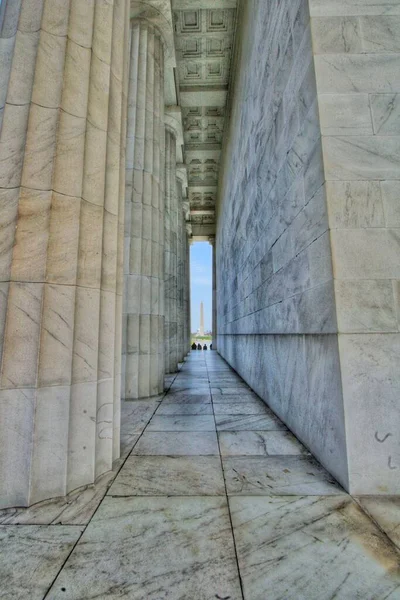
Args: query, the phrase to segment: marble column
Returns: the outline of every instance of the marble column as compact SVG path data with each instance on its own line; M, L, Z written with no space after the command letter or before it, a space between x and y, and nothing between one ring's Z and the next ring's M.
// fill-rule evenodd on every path
M180 163L177 168L178 213L178 267L177 296L178 302L177 306L178 326L178 361L182 363L187 353L186 339L187 335L186 318L185 310L186 282L186 272L187 268L186 261L186 250L187 236L185 224L186 224L186 217L188 209L188 204L185 197L187 192L187 174L186 165Z
M191 347L192 328L191 327L191 279L190 256L190 249L192 242L192 227L190 223L186 222L186 239L187 243L186 250L186 263L187 267L186 278L186 287L185 285L186 293L186 313L187 347L187 351L189 351Z
M36 0L34 12L30 0L7 3L3 27L9 34L9 68L0 69L0 87L4 104L0 144L0 209L2 224L0 228L0 351L2 355L0 381L0 506L24 506L66 493L87 484L112 467L113 460L119 456L119 392L114 385L119 353L119 306L121 263L117 256L122 244L120 233L123 216L121 165L124 161L124 81L128 43L128 1L83 3L78 0Z
M125 334L123 342L123 388L122 393L125 398L146 398L162 393L164 384L164 347L163 343L164 327L164 155L164 54L163 43L157 29L143 21L133 22L131 37L131 56L129 80L126 171L126 199L124 279L125 284L123 326Z
M165 184L166 188L165 193L165 369L167 373L172 373L177 371L178 365L178 336L177 285L177 265L178 215L178 196L176 172L176 136L174 131L167 125L165 137L166 141Z
M212 247L212 340L213 350L217 350L217 308L216 304L217 300L216 288L217 284L216 275L216 251L215 236L211 236L209 239L209 242Z

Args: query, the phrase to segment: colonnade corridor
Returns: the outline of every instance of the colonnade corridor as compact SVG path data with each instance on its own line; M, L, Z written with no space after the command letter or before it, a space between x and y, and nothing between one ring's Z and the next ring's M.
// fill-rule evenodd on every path
M166 393L148 400L122 401L121 457L114 469L95 484L62 499L44 502L27 509L7 509L0 512L0 597L10 599L62 599L67 600L128 598L138 600L257 600L400 599L400 533L395 498L352 498L336 483L283 424L215 351L192 351L177 373L166 377Z

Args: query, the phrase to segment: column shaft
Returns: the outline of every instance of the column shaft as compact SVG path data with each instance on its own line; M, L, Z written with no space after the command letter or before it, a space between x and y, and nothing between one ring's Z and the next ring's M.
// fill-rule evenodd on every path
M123 345L123 395L127 398L149 397L163 392L163 338L164 318L163 295L163 271L164 221L163 180L164 174L164 145L162 141L164 135L163 112L164 108L163 49L160 37L154 28L142 22L135 22L132 29L130 78L129 85L127 139L126 185L125 268L125 286L124 317L125 337Z
M216 290L217 292L216 263L216 245L214 240L212 244L212 340L213 350L217 350L217 295Z
M176 170L176 139L174 134L168 129L166 129L166 152L165 175L166 188L165 193L165 369L167 373L171 373L176 372L178 365L178 321L177 298L178 290L177 279L178 275L177 270L178 255L177 251L178 243L178 200Z
M79 0L71 0L61 3L50 0L36 1L34 14L29 0L21 0L18 10L5 13L15 37L11 64L6 83L4 115L0 139L0 208L9 226L0 230L0 246L6 249L0 264L0 284L4 299L0 320L2 359L0 379L1 506L26 505L66 493L74 488L91 483L98 476L111 468L113 459L119 456L119 443L115 444L114 435L118 436L118 402L114 402L114 376L116 347L118 223L121 219L120 184L124 60L127 41L125 23L129 3L125 0L82 4Z

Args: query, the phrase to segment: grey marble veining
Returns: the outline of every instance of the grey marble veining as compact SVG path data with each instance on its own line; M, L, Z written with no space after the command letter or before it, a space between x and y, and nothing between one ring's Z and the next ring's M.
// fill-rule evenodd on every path
M225 490L220 458L216 456L184 456L180 457L160 456L130 456L107 494L114 496L210 496L225 495Z
M225 403L245 403L250 402L261 399L255 394L253 393L246 393L244 394L228 394L230 395L222 394L212 394L212 401L214 404Z
M43 525L83 525L88 523L96 510L116 475L118 471L114 470L107 473L97 480L95 484L74 492L65 497L42 502L34 505L29 508L11 508L0 511L0 524Z
M187 403L204 404L211 403L211 396L208 390L203 390L199 392L197 390L189 391L183 390L185 391L176 391L168 393L163 401L162 406L165 406L166 404Z
M221 498L113 498L107 497L58 577L48 595L49 600L75 600L92 597L114 599L124 597L134 600L159 600L163 598L207 600L211 598L228 598L232 600L241 600L241 593L226 500Z
M349 497L308 497L294 496L289 498L262 498L240 497L230 498L230 506L245 600L283 599L288 600L330 600L334 598L342 600L359 599L372 600L395 599L399 597L400 581L399 554L396 549Z
M287 428L272 412L261 415L252 415L248 416L244 415L216 415L215 418L217 431L225 431L229 430L238 431L255 431L260 430L264 431L269 430L287 430Z
M210 403L199 404L193 403L165 403L160 406L156 413L156 416L191 415L212 415L213 413L212 404Z
M61 567L81 535L84 528L77 526L44 526L26 525L22 526L12 525L0 526L0 579L1 583L0 596L1 600L42 600Z
M310 454L307 450L290 432L284 431L222 431L218 433L221 456L249 456L254 455L259 456L282 455L299 455Z
M235 403L216 403L214 406L214 412L216 416L225 415L260 415L262 416L266 414L267 410L264 404L260 401L254 401Z
M222 457L228 495L275 495L326 495L345 494L337 482L320 466L314 458L302 456L285 456L251 457Z
M147 429L148 432L153 431L211 431L215 431L215 423L212 415L208 415L198 416L194 415L172 416L159 416L155 415L152 419Z
M181 456L204 455L218 455L218 448L216 432L145 432L133 450L133 455L170 455Z
M151 400L145 400L141 401L121 401L121 428L123 428L125 435L129 434L139 434L143 431L159 404L159 402Z
M392 541L400 550L400 496L390 496L386 497L378 496L373 497L369 496L356 498L361 506L372 518Z

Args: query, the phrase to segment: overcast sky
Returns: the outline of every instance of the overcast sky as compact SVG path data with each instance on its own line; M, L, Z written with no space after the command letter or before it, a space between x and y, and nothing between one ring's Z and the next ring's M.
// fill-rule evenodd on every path
M191 262L190 266L191 270L191 331L195 332L199 329L200 323L200 302L203 301L204 305L204 323L206 331L211 330L212 312L212 246L207 242L197 242L192 244L191 249Z

